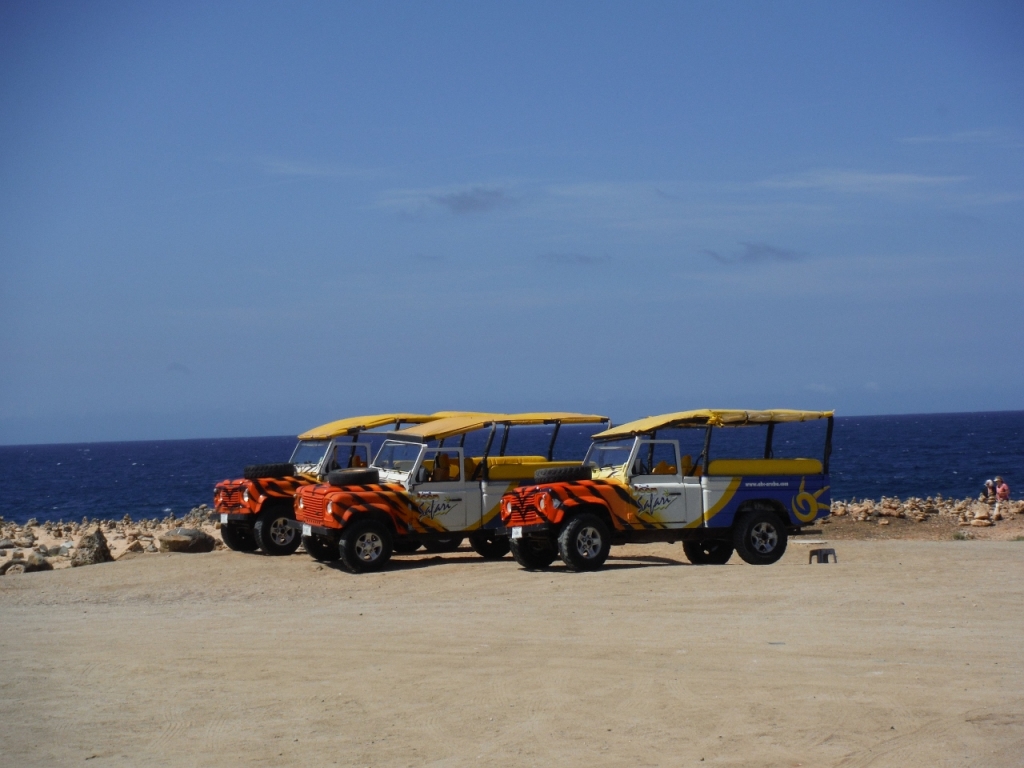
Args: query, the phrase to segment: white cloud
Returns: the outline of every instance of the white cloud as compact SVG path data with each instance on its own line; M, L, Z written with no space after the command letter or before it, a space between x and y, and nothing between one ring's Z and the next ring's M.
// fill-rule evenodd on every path
M782 176L757 182L757 186L765 188L795 190L812 189L852 193L883 194L902 193L908 191L939 188L969 180L967 176L944 176L904 173L881 173L850 170L840 170L820 169L787 176Z
M1006 147L1013 147L1017 148L1024 147L1024 142L1019 138L1004 130L973 130L937 135L926 135L901 138L900 143L913 144L987 144Z

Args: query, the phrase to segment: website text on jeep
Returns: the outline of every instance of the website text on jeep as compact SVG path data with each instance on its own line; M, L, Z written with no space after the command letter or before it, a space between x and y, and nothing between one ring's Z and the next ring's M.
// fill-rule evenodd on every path
M473 548L484 558L501 558L509 551L508 539L494 534L500 524L499 503L504 493L524 483L532 483L536 470L579 466L587 436L608 418L597 415L555 412L518 414L480 414L439 420L390 433L368 469L344 470L330 473L327 483L302 487L296 495L296 527L301 528L305 548L312 556L324 560L339 560L350 572L380 570L394 553L411 553L423 546L432 551L454 551L468 535Z
M682 541L684 552L693 564L725 564L736 551L747 564L772 564L783 556L789 535L797 535L830 510L828 470L834 413L786 410L747 411L705 409L648 417L597 433L581 467L537 472L534 483L509 490L501 502L502 533L509 536L513 557L526 569L546 568L559 556L570 570L594 570L603 566L612 544ZM801 457L820 451L821 459Z

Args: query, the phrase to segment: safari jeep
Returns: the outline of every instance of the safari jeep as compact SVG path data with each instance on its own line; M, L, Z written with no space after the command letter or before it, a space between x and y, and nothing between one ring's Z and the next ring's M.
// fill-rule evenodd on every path
M488 414L447 418L389 433L369 468L330 472L327 483L303 487L296 493L294 526L301 528L305 549L318 560L339 560L348 571L361 572L382 569L394 552L409 553L423 546L432 551L456 550L467 535L474 550L484 558L500 558L509 552L509 540L494 533L499 524L499 503L503 494L523 483L532 483L537 470L578 466L593 425L609 422L606 417L571 413L533 413L516 415Z
M330 471L338 468L365 467L377 446L360 439L367 431L387 427L398 429L408 425L425 423L449 415L451 411L433 415L405 414L386 414L348 418L326 424L298 436L299 441L288 463L247 466L244 471L244 479L221 481L214 488L214 509L219 516L223 541L232 550L247 552L260 550L269 555L285 555L293 553L300 545L300 536L285 522L293 517L293 496L300 486L321 482Z
M697 410L640 419L596 434L581 467L538 471L534 483L511 489L502 500L501 515L515 560L526 569L546 568L559 556L570 570L593 570L603 566L612 544L682 541L684 552L692 564L725 564L735 552L749 564L773 564L785 553L788 537L830 513L828 466L833 425L833 412ZM822 458L776 458L776 452L798 455L824 443Z

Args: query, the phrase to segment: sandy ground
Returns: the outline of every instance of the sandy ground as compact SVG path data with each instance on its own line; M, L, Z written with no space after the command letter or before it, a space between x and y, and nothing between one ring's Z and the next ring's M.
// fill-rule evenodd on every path
M484 562L467 549L450 555L401 558L385 573L356 576L313 563L305 554L276 559L230 552L143 555L109 564L0 578L0 761L3 765L344 766L500 765L633 766L1020 766L1024 757L1024 542L948 541L837 541L838 565L807 565L808 543L792 544L783 562L771 567L686 565L678 544L616 548L606 570L588 574L522 572L512 561Z

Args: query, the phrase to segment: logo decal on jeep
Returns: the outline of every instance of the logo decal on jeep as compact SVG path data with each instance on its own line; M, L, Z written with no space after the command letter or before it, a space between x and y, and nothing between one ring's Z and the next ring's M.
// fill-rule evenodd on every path
M421 517L432 519L443 516L456 507L458 502L452 500L446 496L441 496L432 493L417 496L416 504L420 512Z
M674 499L670 496L652 489L653 492L641 493L636 493L637 507L636 515L642 515L653 516L669 507ZM636 490L640 491L639 486Z
M802 478L799 491L791 502L791 509L795 517L801 522L808 523L814 520L820 511L829 509L829 505L818 501L819 497L830 488L825 486L814 493L807 492L805 488L806 478Z

